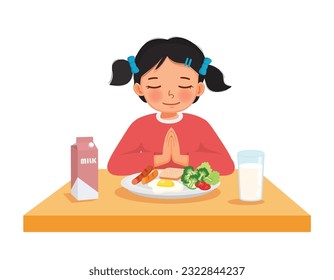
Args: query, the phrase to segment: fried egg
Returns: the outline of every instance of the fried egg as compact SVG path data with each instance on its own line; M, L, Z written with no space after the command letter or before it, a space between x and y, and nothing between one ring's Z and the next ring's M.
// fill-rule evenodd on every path
M161 194L162 193L181 192L183 189L183 185L177 181L164 179L155 179L148 183L149 188L150 187L151 187L153 192Z

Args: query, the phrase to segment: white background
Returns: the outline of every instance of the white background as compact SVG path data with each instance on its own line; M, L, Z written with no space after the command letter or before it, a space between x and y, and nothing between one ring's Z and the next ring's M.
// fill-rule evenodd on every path
M92 279L88 274L88 269L94 267L158 267L179 269L183 266L247 266L243 279L329 279L333 273L330 260L333 250L333 118L333 27L334 23L330 1L62 1L1 1L0 8L1 50L0 55L1 185L1 226L0 253L2 261L0 275L1 279ZM134 94L131 83L122 87L109 87L112 61L135 54L146 41L157 37L168 38L174 36L183 36L196 43L225 75L226 81L233 88L223 93L207 92L187 111L207 119L217 132L236 162L237 151L250 148L265 150L265 175L312 216L312 233L23 233L23 215L70 180L70 145L74 143L76 136L93 136L99 149L100 168L105 168L110 155L130 123L137 118L153 111ZM212 276L207 279L222 279Z

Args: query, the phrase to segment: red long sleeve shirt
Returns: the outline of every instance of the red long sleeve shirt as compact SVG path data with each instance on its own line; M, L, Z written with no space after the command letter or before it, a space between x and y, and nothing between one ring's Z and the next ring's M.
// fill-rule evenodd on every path
M163 143L167 132L172 127L177 135L180 147L180 154L189 155L189 164L195 168L203 162L209 162L213 170L217 170L222 175L226 175L231 174L234 170L234 164L227 150L215 132L207 121L194 115L188 114L179 114L179 118L170 122L162 120L157 114L151 114L140 118L133 122L126 132L110 158L108 165L108 171L115 175L127 175L140 172L148 165L154 165L153 157L157 154L162 154ZM162 170L167 167L182 167L171 161L168 164L159 166Z

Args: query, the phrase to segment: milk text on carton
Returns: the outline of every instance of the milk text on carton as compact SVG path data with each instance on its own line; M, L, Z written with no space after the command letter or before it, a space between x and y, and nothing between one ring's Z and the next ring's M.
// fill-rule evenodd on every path
M96 164L97 162L97 158L81 158L80 160L80 164Z

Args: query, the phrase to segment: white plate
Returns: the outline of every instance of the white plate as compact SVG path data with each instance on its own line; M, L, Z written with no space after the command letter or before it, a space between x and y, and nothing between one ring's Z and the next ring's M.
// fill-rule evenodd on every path
M215 185L211 186L212 187L208 190L204 191L199 189L192 190L184 186L183 187L183 191L179 192L169 193L153 193L152 188L146 185L141 183L141 182L136 185L132 184L132 180L140 173L136 173L128 176L122 179L121 184L122 186L128 190L133 193L141 196L153 198L168 199L175 199L190 198L205 195L216 189L216 188L220 186L220 182ZM181 182L180 179L179 182Z

